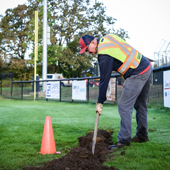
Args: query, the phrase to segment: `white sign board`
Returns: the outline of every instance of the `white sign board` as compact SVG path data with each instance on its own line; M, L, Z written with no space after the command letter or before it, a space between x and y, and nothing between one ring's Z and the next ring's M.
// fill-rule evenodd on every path
M115 88L116 78L111 78L109 82L106 94L107 101L115 101Z
M164 90L164 107L169 107L170 109L170 70L168 71L164 71L163 74L163 80L164 86L163 84Z
M60 82L47 82L46 87L46 98L52 98L59 99L60 95Z
M82 81L73 81L72 86L72 99L75 100L86 100L86 81L84 80Z

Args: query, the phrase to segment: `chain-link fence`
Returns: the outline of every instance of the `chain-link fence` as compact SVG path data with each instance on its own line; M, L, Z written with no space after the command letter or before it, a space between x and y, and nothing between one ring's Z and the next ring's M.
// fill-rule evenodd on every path
M37 80L36 83L36 100L46 100L50 101L67 102L91 102L93 103L97 101L99 90L99 83L100 77L87 77L83 78L74 78L68 79L46 80ZM7 74L1 74L1 95L7 98L26 100L34 100L34 81L13 81L13 76L12 72ZM163 71L168 70L170 70L170 65L153 69L152 78L150 88L150 93L149 97L148 102L151 105L163 106ZM107 100L105 103L111 104L115 104L119 101L123 88L124 79L121 76L117 74L113 74L111 77L107 91ZM86 100L73 100L72 97L72 86L74 81L80 81L82 80L86 80ZM59 82L60 84L60 95L58 99L46 98L46 92L42 90L42 85L48 82Z

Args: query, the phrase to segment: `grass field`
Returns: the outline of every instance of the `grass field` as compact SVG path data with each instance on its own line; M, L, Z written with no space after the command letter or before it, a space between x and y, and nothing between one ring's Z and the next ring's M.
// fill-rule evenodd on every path
M87 135L85 134L94 129L95 120L96 118L95 109L95 105L89 103L83 104L37 101L28 101L12 100L0 98L0 170L19 170L26 166L42 166L47 162L55 158L59 158L69 152L72 147L78 145L78 137ZM113 166L122 170L129 170L133 169L138 170L170 170L170 109L160 108L148 108L148 119L149 137L150 141L146 143L131 143L131 147L125 147L113 153L110 157L104 164L108 166ZM117 143L117 136L120 126L120 119L117 106L104 105L104 109L99 121L99 129L109 130L113 130L113 141ZM40 153L41 143L45 119L46 116L51 116L56 147L57 151L61 151L62 155L41 155ZM133 129L132 136L135 135L136 124L135 111L133 114ZM121 151L125 151L124 155L120 155Z

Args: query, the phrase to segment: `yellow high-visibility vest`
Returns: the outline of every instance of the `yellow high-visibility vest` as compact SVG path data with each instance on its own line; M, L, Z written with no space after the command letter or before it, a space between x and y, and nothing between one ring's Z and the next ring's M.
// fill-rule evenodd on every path
M129 68L135 69L136 68L137 68L141 60L142 56L142 54L140 53L126 42L126 41L114 34L108 34L100 39L98 46L98 54L104 54L109 55L117 59L122 62L122 64L117 71L118 72L122 75L124 75Z

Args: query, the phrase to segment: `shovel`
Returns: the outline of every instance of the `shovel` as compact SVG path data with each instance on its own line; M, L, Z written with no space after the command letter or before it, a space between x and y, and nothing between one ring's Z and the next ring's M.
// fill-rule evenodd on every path
M99 118L99 114L97 111L96 118L96 119L94 131L92 145L92 153L94 154L95 147L97 134L98 124Z

